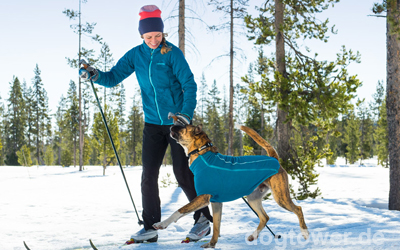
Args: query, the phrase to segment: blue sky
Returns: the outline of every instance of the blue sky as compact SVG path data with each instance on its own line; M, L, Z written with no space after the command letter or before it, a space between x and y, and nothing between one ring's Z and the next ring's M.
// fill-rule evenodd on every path
M61 12L66 8L78 10L78 0L22 0L4 1L0 2L0 95L3 100L8 98L9 84L15 76L31 85L34 69L37 63L42 72L41 76L49 97L50 109L54 112L62 95L66 95L70 80L78 81L78 71L68 66L65 57L73 57L77 54L78 44L78 36L68 27L73 23ZM348 71L352 74L357 74L363 85L358 92L359 97L369 100L375 91L378 80L386 81L386 27L385 18L369 17L374 0L343 0L319 16L322 19L328 17L331 24L335 24L338 31L338 35L332 35L328 43L305 41L306 45L319 54L319 60L334 60L342 45L361 53L361 63L350 66ZM82 5L82 17L84 22L97 22L94 34L100 34L109 45L115 61L124 55L128 50L142 42L138 32L138 12L141 6L147 4L155 4L161 8L163 20L172 13L177 3L159 0L152 1L104 0L90 0ZM209 65L216 56L226 54L229 49L229 35L227 31L209 32L200 22L188 20L186 25L192 36L190 40L196 47L190 45L187 49L186 57L198 83L204 71L209 87L215 78L221 90L229 84L229 58L225 57ZM256 59L257 53L252 43L243 36L237 40L236 46L242 49L246 57L235 61L235 70L236 82L247 72L248 64ZM207 24L217 24L223 22L220 13L211 12L213 8L197 1L196 6L190 6ZM128 107L138 85L134 74L124 81L127 92ZM168 40L177 45L177 29L172 21L166 21L164 30L170 34ZM98 46L87 37L83 37L83 47L99 50ZM265 2L252 0L248 11L255 13L254 6ZM187 16L195 16L188 12Z

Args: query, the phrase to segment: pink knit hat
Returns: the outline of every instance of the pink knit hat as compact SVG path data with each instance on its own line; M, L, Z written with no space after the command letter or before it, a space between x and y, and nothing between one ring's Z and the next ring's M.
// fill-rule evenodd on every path
M164 25L162 20L161 17L161 11L157 6L153 5L146 5L141 8L139 13L140 17L139 26L139 31L141 35L142 35L149 32L163 32Z

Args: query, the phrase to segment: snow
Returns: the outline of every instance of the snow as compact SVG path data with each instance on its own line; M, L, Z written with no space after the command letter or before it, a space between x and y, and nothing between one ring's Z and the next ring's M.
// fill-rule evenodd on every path
M81 171L74 167L64 168L57 166L12 167L0 167L0 250L24 250L23 241L33 250L60 249L91 249L88 240L92 239L100 250L111 249L199 249L204 242L184 244L180 243L192 226L193 222L192 216L188 215L164 230L159 231L159 239L157 243L121 246L131 235L140 229L134 209L118 166L107 167L106 176L102 176L102 167L90 166ZM221 235L216 249L392 249L400 249L400 211L388 211L389 170L376 165L376 159L372 159L362 165L347 165L340 158L336 165L317 168L320 175L318 185L323 193L321 198L295 202L302 207L311 238L306 241L301 237L297 217L293 214L281 208L272 200L267 200L262 203L270 218L268 225L275 234L281 235L282 239L273 239L268 229L263 229L257 242L246 242L247 236L253 232L258 224L258 218L241 199L224 204L221 229ZM162 166L160 174L160 194L161 195L163 220L188 201L176 183L172 173L171 166ZM141 199L140 192L141 166L131 166L124 169L137 209L141 215ZM205 238L210 240L211 235Z

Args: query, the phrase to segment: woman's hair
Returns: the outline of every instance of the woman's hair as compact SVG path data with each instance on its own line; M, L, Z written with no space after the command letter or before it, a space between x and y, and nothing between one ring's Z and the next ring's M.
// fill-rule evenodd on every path
M162 43L161 54L165 54L172 50L172 48L171 47L167 45L166 40L167 35L168 37L168 33L163 33Z

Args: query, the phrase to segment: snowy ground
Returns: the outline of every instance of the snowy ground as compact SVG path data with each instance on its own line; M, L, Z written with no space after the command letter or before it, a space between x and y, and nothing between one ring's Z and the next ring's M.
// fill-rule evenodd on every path
M111 249L199 249L204 242L185 244L180 243L193 224L192 216L185 217L165 230L159 232L159 243L141 244L123 247L119 246L140 228L122 176L119 167L109 167L106 171L106 176L102 176L102 168L96 166L86 167L85 171L79 172L77 168L36 166L31 168L21 167L0 167L0 250L9 250L24 249L23 240L32 250L61 249L90 249L87 239L92 239L100 250ZM217 245L219 249L389 249L400 249L400 212L387 210L389 183L389 170L376 165L376 160L372 160L365 166L353 165L349 166L339 162L335 165L317 169L320 174L319 186L323 193L322 198L297 201L302 207L311 236L308 242L301 238L297 217L281 208L272 200L263 201L264 206L270 218L268 225L277 234L283 235L280 240L273 239L267 228L262 232L260 238L254 243L246 242L246 237L258 226L258 219L242 200L231 202L224 204L220 239ZM162 167L160 179L163 219L188 201L174 182L171 166ZM124 168L138 210L141 211L140 185L141 166Z

